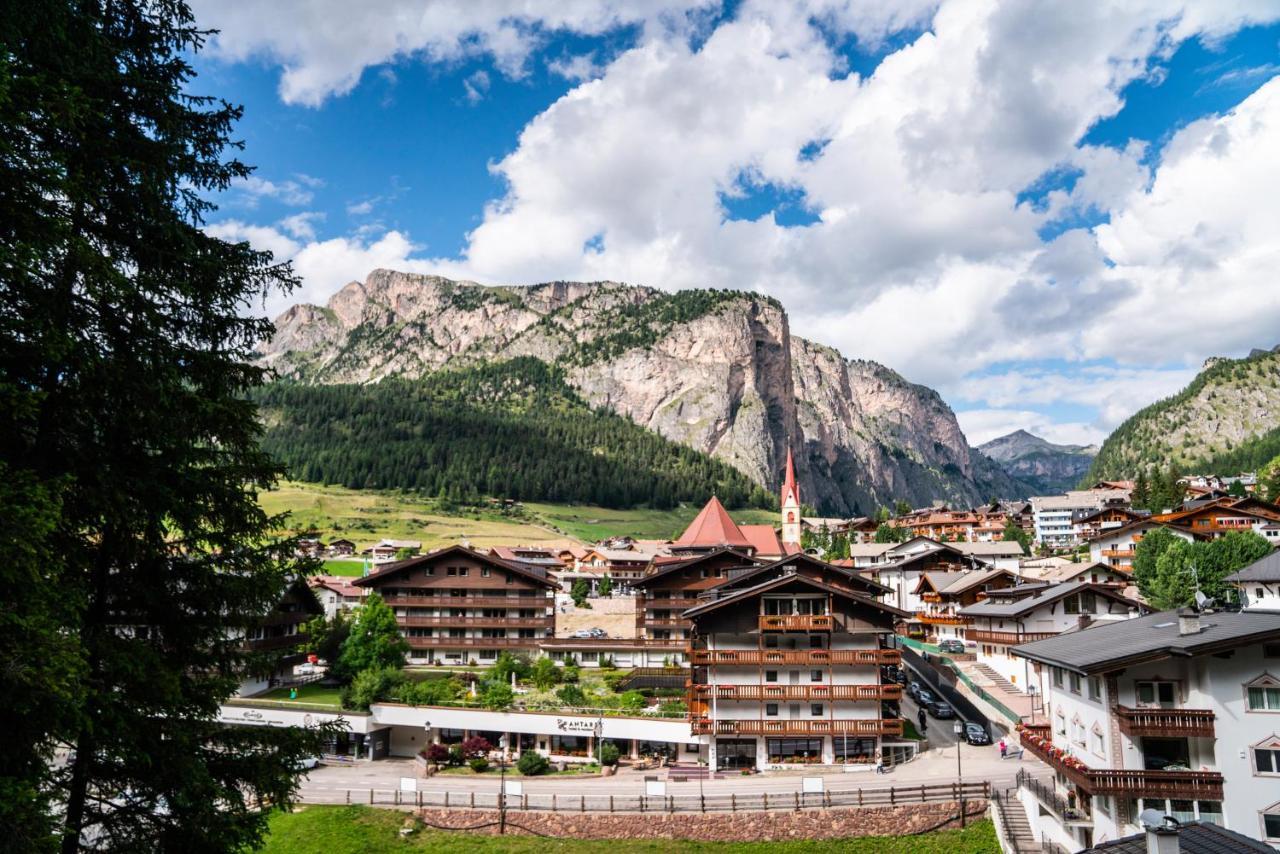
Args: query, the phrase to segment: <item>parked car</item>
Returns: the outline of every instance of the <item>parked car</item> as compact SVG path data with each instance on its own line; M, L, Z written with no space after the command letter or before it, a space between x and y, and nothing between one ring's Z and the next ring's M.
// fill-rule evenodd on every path
M937 701L925 705L934 717L941 719L951 719L955 717L955 711L948 703L941 701Z
M988 745L992 743L990 737L985 729L977 723L967 722L964 726L963 737L966 742L971 745Z
M894 680L900 685L904 686L908 684L907 676L904 670L898 669L894 675Z
M943 639L938 645L940 650L945 653L960 654L964 653L966 649L964 642L958 639Z
M570 635L571 638L580 639L608 638L608 635L606 631L598 627L593 627L587 629L577 630Z
M939 700L929 691L922 688L917 694L915 698L918 706L922 708L929 708Z
M918 700L922 687L920 682L911 682L907 687L907 694L914 699Z

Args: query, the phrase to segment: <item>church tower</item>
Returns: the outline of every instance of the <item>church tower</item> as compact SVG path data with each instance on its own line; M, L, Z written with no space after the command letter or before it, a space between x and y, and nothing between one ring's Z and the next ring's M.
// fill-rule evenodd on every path
M781 538L784 543L792 543L799 544L801 540L801 507L798 488L796 481L791 450L788 449L784 482L782 487L781 498Z

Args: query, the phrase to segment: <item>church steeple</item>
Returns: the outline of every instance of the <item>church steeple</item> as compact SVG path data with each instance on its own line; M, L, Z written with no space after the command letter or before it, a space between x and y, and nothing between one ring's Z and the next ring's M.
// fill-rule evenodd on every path
M798 486L796 482L792 452L788 447L784 481L782 488L780 505L782 521L782 539L784 543L792 543L799 544L801 537L801 509Z

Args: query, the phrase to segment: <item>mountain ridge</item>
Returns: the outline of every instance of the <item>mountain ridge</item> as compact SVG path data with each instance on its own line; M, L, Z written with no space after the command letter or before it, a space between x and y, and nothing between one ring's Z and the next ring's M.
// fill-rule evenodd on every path
M1058 493L1074 487L1089 470L1098 451L1098 446L1066 445L1055 444L1024 429L1020 429L978 445L976 449L991 459L1012 477L1027 484L1040 494Z
M608 408L659 434L723 460L771 491L779 483L787 447L795 449L803 499L827 512L868 514L898 498L920 505L932 500L972 503L1018 494L1024 488L967 443L951 410L933 390L910 383L895 372L874 362L847 359L835 350L792 335L785 309L776 299L758 294L721 290L666 291L615 282L552 282L528 286L493 286L379 269L339 290L325 306L297 304L278 316L276 335L261 348L262 361L284 377L304 384L369 383L388 377L417 378L438 371L529 356L562 367L567 383L592 406Z

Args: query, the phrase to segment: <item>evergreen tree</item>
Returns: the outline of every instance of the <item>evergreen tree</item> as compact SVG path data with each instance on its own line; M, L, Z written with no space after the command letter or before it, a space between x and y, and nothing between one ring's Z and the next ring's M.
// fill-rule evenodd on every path
M1150 593L1148 597L1151 606L1159 610L1169 610L1193 604L1196 585L1194 565L1196 554L1195 544L1179 539L1164 550L1157 559L1155 573L1149 584Z
M1133 578L1141 594L1150 601L1154 594L1157 570L1157 563L1161 555L1176 542L1183 540L1165 528L1157 528L1144 534L1142 540L1137 543L1133 560Z
M291 728L222 726L218 711L247 670L262 664L237 639L276 604L301 568L270 535L281 523L260 511L255 493L274 484L278 469L259 447L255 409L244 397L264 376L251 351L273 328L253 310L267 293L294 285L292 272L263 253L210 236L200 227L211 206L203 199L251 173L227 152L239 108L199 94L190 63L204 39L181 0L53 2L7 3L0 21L0 435L0 544L10 546L16 524L28 525L16 550L5 549L0 658L7 676L0 715L10 726L0 758L0 821L7 845L22 850L79 850L88 838L117 850L241 850L262 841L269 803L287 808L296 792L298 759L318 749L323 733ZM69 747L68 762L50 761L58 745Z
M335 670L335 675L348 681L363 671L373 669L404 668L409 651L409 645L399 631L394 612L377 592L370 592L355 610L348 637L342 646Z
M608 574L604 574L598 583L597 588L597 593L599 597L606 598L611 595L613 588L613 583L611 578Z
M906 529L891 525L886 522L882 522L878 527L875 533L874 540L877 543L891 543L902 542L905 536Z
M1031 538L1030 534L1017 525L1013 519L1008 519L1002 533L1002 540L1010 542L1017 542L1020 546L1024 555L1030 555Z
M1229 484L1227 491L1228 495L1238 498L1242 498L1247 496L1247 492L1244 485L1243 481L1236 479Z
M1139 470L1131 496L1131 504L1134 508L1141 509L1149 509L1151 496L1150 487L1145 470Z
M584 579L578 578L571 587L570 595L575 607L581 608L590 607L587 599L590 593L590 587L588 582Z
M904 500L900 499L895 502L894 515L900 517L911 513L913 509L911 505Z

